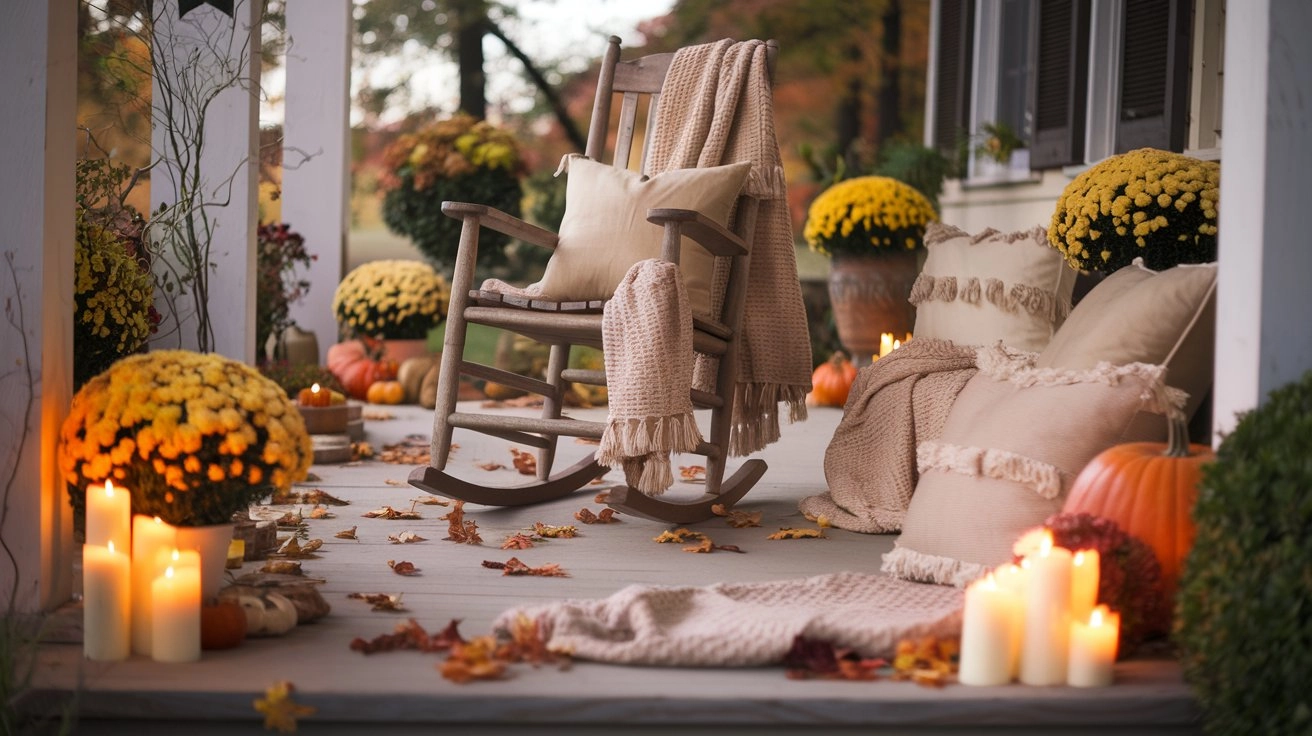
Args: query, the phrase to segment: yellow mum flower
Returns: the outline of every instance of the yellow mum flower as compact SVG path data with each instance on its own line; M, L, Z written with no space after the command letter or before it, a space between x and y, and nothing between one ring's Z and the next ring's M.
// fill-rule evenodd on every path
M444 318L449 300L449 288L444 278L425 263L417 261L383 260L364 264L351 271L337 287L333 302L334 313L347 332L362 336L396 339L421 339Z
M838 182L821 193L810 206L803 234L811 250L827 255L877 253L897 245L912 249L920 247L926 224L937 219L937 214L927 199L912 187L895 179L879 176L865 176Z

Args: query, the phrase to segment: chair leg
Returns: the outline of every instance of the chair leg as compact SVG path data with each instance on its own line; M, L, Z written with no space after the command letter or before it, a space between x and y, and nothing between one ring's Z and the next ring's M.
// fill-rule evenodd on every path
M439 379L434 412L434 429L430 444L430 465L439 471L444 469L449 457L453 433L449 417L455 411L460 382L460 370L466 340L467 322L463 314L469 300L469 291L472 284L478 247L479 222L477 217L469 216L464 219L451 285L451 293L439 372Z
M567 368L571 346L567 344L552 344L550 350L545 379L553 388L554 395L545 395L541 416L546 419L559 419L562 415L564 396L567 388L561 378L562 372ZM550 475L554 460L558 437L553 435L543 435L549 440L549 444L538 451L537 475L539 480L546 480Z

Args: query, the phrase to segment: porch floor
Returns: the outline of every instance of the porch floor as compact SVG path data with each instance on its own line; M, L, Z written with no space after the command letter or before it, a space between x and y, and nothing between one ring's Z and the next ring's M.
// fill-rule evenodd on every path
M567 670L513 665L507 680L454 685L436 671L444 656L397 651L364 656L348 649L351 639L386 633L409 615L431 631L456 618L465 637L485 634L497 614L516 605L567 598L602 598L631 583L682 585L795 578L846 570L876 572L895 535L872 536L831 529L826 539L768 543L764 536L777 527L807 524L795 507L799 498L825 490L822 457L842 411L812 408L810 420L783 428L783 439L759 454L771 468L738 508L764 512L763 528L731 529L717 519L701 525L721 544L739 544L747 553L686 554L676 545L652 544L662 525L626 516L621 524L580 526L580 538L552 541L515 553L498 548L503 537L535 523L574 524L573 513L586 506L599 511L590 490L541 506L514 509L466 508L484 536L481 547L447 542L441 506L418 506L422 521L365 519L360 514L384 505L407 509L423 493L403 483L412 467L371 461L352 466L315 465L320 480L298 488L319 488L351 504L331 509L337 518L310 521L310 537L325 540L320 558L302 562L306 575L325 580L320 590L333 609L327 617L277 638L249 639L237 649L208 652L195 664L163 665L139 656L113 665L84 661L79 643L43 646L34 696L79 692L80 730L86 733L262 733L252 700L278 679L294 682L297 700L318 710L300 722L303 733L410 733L443 725L486 732L647 731L770 733L803 730L938 733L1105 733L1109 725L1152 734L1200 732L1197 708L1174 661L1160 654L1117 663L1115 686L1102 689L948 686L937 690L895 681L849 682L788 680L782 668L690 669L616 666L577 661ZM507 444L458 429L451 470L465 477L523 482L514 470L483 471L475 465L491 461L512 465ZM395 419L366 421L367 439L378 449L410 435L430 436L431 412L415 407L386 407ZM529 564L560 563L569 578L505 577L480 565L483 560L503 560L516 555ZM408 613L377 613L346 595L353 592L403 593ZM413 561L422 574L404 578L389 571L387 560ZM564 439L558 452L565 463L593 448ZM386 536L409 530L429 540L409 545L389 545ZM570 412L578 418L604 420L604 408ZM359 541L336 539L335 532L357 525ZM671 493L699 494L698 486L679 482Z

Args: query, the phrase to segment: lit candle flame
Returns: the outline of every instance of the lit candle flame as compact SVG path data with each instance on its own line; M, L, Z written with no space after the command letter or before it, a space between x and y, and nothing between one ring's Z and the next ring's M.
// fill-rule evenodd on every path
M1050 530L1045 530L1040 539L1039 556L1044 557L1050 556L1054 545L1053 537Z
M311 389L311 393L318 394L321 390L320 384L316 382L312 384Z
M115 551L114 544L112 540L107 541L107 548L110 553L112 553Z
M107 497L114 497L114 487L111 480L107 479L104 486L105 493Z
M168 566L164 574L166 578L174 578L174 569L172 566Z
M1099 627L1103 625L1103 606L1097 606L1091 612L1089 620L1089 625L1092 627Z

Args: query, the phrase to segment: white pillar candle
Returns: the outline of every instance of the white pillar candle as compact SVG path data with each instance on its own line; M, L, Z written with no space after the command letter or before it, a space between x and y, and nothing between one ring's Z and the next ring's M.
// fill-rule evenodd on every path
M1012 648L1010 655L1010 679L1014 680L1019 676L1020 654L1024 623L1025 593L1025 583L1028 568L1027 564L1008 563L997 568L992 572L999 587L1010 592L1017 604L1016 614L1012 622L1013 628L1011 640Z
M893 345L894 337L892 333L881 333L880 344L880 349L878 357L884 357L894 349Z
M152 584L153 611L152 616L152 657L155 661L175 663L200 660L201 644L200 624L201 592L199 566L199 556L193 551L174 551L176 564L167 566L162 574L155 578Z
M130 562L128 556L117 549L112 541L107 545L83 545L84 656L95 661L118 661L128 658L130 647Z
M1071 600L1071 616L1073 621L1086 621L1097 602L1100 577L1100 553L1094 549L1083 549L1075 552L1072 559Z
M1066 683L1070 622L1071 578L1071 551L1053 546L1051 534L1047 532L1038 552L1029 557L1031 564L1026 576L1025 615L1020 664L1020 682L1030 685L1057 685Z
M1119 634L1119 614L1110 612L1104 604L1094 608L1086 620L1074 620L1071 625L1070 648L1067 683L1076 687L1104 687L1112 684L1115 659Z
M158 518L138 514L132 518L132 560L131 564L132 592L132 652L151 656L152 618L152 583L162 571L160 555L176 548L176 528Z
M1016 638L1019 634L1018 623L1021 617L1021 601L1013 591L998 584L993 573L989 573L986 577L969 585L966 591L960 656L959 681L966 685L989 686L1010 683L1013 675L1013 659L1017 650Z
M91 485L86 493L85 514L85 544L105 547L111 540L120 552L126 555L130 550L130 529L131 519L129 490L121 487L115 487L109 479L102 485Z

